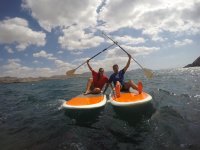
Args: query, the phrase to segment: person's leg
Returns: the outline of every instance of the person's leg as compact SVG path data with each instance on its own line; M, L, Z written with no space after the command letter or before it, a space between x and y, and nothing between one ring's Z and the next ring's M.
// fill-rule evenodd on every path
M117 98L120 97L120 92L122 87L120 82L118 81L117 80L115 87L115 93Z
M99 88L95 88L90 92L93 94L97 94L101 93L101 89Z
M89 78L87 83L86 92L83 94L89 94L91 91L91 86L93 82L93 78Z
M139 94L141 94L143 89L143 86L141 81L138 82L138 85L137 85L131 80L128 81L130 82L126 82L124 86L126 90L127 88L129 91L130 86L131 87L139 92Z
M143 85L141 81L139 81L138 84L138 90L139 94L141 94L143 90Z
M131 80L127 81L129 82L125 82L124 86L125 90L129 90L130 87L136 90L138 90L138 86Z

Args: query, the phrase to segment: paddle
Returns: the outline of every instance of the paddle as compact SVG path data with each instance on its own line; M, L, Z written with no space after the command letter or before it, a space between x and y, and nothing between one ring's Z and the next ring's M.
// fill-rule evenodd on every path
M132 59L141 67L144 72L145 76L150 79L153 77L153 73L150 69L144 68L131 56ZM112 42L122 49L125 53L130 55L127 51L118 44L118 42L117 42L112 39L107 35L103 32L102 33L102 34L112 41Z
M80 65L74 69L67 71L66 74L68 76L73 76L76 70L87 62L86 60L85 62ZM94 58L98 55L105 51L114 45L115 45L115 43L111 45L101 51L89 59L90 60Z

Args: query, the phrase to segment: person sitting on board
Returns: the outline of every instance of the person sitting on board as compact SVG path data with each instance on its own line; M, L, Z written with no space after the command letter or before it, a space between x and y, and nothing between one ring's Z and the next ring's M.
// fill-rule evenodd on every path
M142 92L142 82L138 82L138 85L137 85L131 80L127 81L129 82L124 82L124 75L130 65L131 60L131 56L129 53L128 56L129 58L127 63L126 65L123 69L119 71L119 68L117 64L113 65L113 69L114 73L110 76L109 81L109 83L114 90L115 90L112 85L112 81L115 87L117 86L115 85L120 85L121 91L129 91L130 87L138 91L140 95ZM105 90L104 91L107 89L108 85L107 83Z
M92 78L89 78L86 89L86 92L84 93L85 95L88 94L97 94L101 93L101 91L103 87L107 82L108 84L108 78L107 78L105 74L104 76L104 70L103 68L99 68L99 69L98 73L92 69L92 68L89 63L89 60L87 60L87 63L88 67L92 73Z

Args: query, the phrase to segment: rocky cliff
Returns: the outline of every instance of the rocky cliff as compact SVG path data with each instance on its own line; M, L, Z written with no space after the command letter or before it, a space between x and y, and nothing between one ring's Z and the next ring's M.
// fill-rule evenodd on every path
M186 65L184 68L193 67L200 67L200 57L199 57L191 64Z

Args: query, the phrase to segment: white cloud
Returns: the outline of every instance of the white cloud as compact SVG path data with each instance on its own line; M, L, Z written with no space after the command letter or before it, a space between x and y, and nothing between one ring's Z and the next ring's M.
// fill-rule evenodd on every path
M72 51L71 54L75 55L79 55L83 53L82 51Z
M61 60L60 60L57 58L52 55L54 54L50 54L43 50L39 51L41 52L35 53L34 52L33 57L39 58L40 57L50 60L54 62L57 68L57 70L60 70L57 72L62 72L64 70L68 68L75 67L73 65L67 62L65 62Z
M97 21L97 13L96 11L98 7L102 2L101 0L61 0L57 1L47 0L36 0L38 1L32 0L24 0L22 6L24 8L30 11L32 16L36 19L37 19L41 27L42 27L48 31L51 31L51 29L58 26L62 27L66 27L70 26L74 24L78 24L84 28L91 26L95 26Z
M18 77L40 77L38 76L48 77L54 75L65 75L65 72L68 70L70 70L70 67L74 67L74 66L64 62L63 61L55 60L56 66L56 68L44 67L38 67L34 68L26 66L27 65L22 65L22 64L21 60L17 59L9 59L6 65L0 66L0 71L1 69L0 75L1 77L5 76ZM34 63L38 63L37 59Z
M155 28L146 28L148 29L143 29L142 34L147 35L149 35L150 36L152 41L156 41L163 42L167 40L168 40L168 38L159 36L158 33L161 32L162 32L162 30Z
M12 50L13 49L8 46L5 46L5 50L6 49L8 53L13 54L15 52Z
M105 40L102 37L96 36L95 35L91 33L87 33L81 29L77 26L73 26L66 29L63 29L63 33L64 35L59 37L58 43L59 42L61 44L62 48L67 48L68 50L78 52L84 49L86 49L98 46L99 45Z
M16 43L16 47L18 50L19 51L25 50L29 45L44 46L46 42L45 40L46 36L46 34L42 32L38 32L34 31L28 27L28 22L24 19L16 17L17 18L11 18L1 21L0 22L0 34L1 32L0 40L0 44L9 44Z
M41 68L39 67L37 68L32 68L32 70L33 72L28 74L28 75L25 76L37 77L40 76L45 77L49 77L53 75L58 75L56 74L61 72L55 72L58 71L51 68L45 67Z
M17 58L15 59L8 59L9 64L10 63L15 62L21 62L21 60Z
M20 63L20 60L18 59L9 59L8 62L8 64L2 66L3 69L7 69L9 71L13 71L18 69L22 66L18 63Z
M112 67L114 64L118 64L120 69L122 69L126 64L128 60L128 57L126 56L119 56L117 57L106 57L106 58L102 60L101 58L101 60L95 59L91 60L90 63L91 67L96 71L98 71L99 68L104 68L106 74L107 71L112 71ZM87 66L86 64L84 65L77 70L76 73L90 72L88 71L90 71ZM131 62L131 66L130 64L129 70L134 69L138 67L135 63Z
M102 67L106 70L104 71L112 71L112 67L114 64L118 64L121 70L124 66L125 66L128 60L128 57L126 53L119 48L117 47L112 49L111 49L103 54L101 55L103 55L102 59L92 59L90 62L91 65L94 70L98 70L101 66ZM135 56L142 55L147 55L156 51L160 50L160 48L158 47L134 47L123 45L121 45L127 52L131 54L131 55L135 60ZM77 73L88 72L89 70L86 64L85 65L78 69L77 72ZM75 59L73 62L73 63L80 64L86 61L89 58L82 58L80 59ZM131 66L130 66L129 70L138 68L138 65L132 60Z
M58 54L63 54L63 51L60 50L59 52L58 50Z
M105 6L101 10L100 14L99 19L105 22L100 28L101 29L109 32L118 30L118 29L127 27L142 30L143 33L149 35L156 40L166 40L162 37L158 37L160 33L167 32L177 33L184 32L188 34L192 32L195 33L200 33L200 19L199 15L200 1L198 0L188 1L178 0L174 1L170 0L167 1L159 0L152 1L146 0L137 1L133 0L114 0L116 1L107 0Z
M40 61L34 60L33 63L38 64L39 62Z
M61 60L57 60L59 59L55 60L55 63L57 67L61 69L66 68L67 68L72 66L74 66L69 63L65 62Z
M64 75L66 71L76 68L79 65L88 59L89 58L83 58L74 60L72 63L65 62L44 51L41 51L32 55L34 55L34 57L39 58L39 57L44 58L50 60L54 62L55 66L54 68L50 67L38 67L34 68L23 65L20 59L9 59L6 65L0 66L1 73L0 76L7 76L24 77L28 77L49 76L62 74ZM120 49L111 49L103 54L103 59L92 59L90 62L91 66L92 64L93 69L97 70L101 67L102 67L107 71L112 71L112 68L113 64L119 64L120 69L121 69L126 65L128 58L126 54ZM134 55L138 55L141 53L148 54L151 52L158 50L159 48L153 47L147 48L149 47L132 47L121 45L134 57L136 56ZM76 71L76 73L79 73L88 72L89 70L86 64L85 64ZM137 68L138 66L132 61L131 65L129 69L129 70ZM39 64L38 60L35 60L34 63ZM55 59L50 59L53 57Z
M190 39L185 39L181 41L176 40L174 43L175 47L179 47L192 44L194 42Z
M26 72L30 71L31 69L25 66L23 66L20 64L21 60L17 59L9 59L7 64L2 66L1 70L5 70L1 73L1 76L16 76L20 77L22 76L23 78L23 73Z
M161 49L158 47L151 47L139 46L137 47L133 46L121 45L121 47L123 47L127 52L133 56L145 55L149 55L149 54L159 50ZM117 47L115 48L110 50L106 52L106 58L114 57L118 57L122 56L123 57L127 57L127 55L124 51Z
M41 51L33 54L33 57L40 58L38 57L46 58L50 60L55 60L56 58L52 55L54 54L48 54L46 51L42 50Z
M22 51L26 49L27 46L28 48L28 43L22 43L16 46L16 47L18 51Z
M135 45L145 43L146 40L145 39L141 37L137 38L134 38L130 36L124 35L126 36L118 37L120 36L114 37L114 40L120 43L126 43L128 45Z
M103 38L93 35L96 31L97 19L98 14L96 9L101 5L102 1L100 0L75 0L77 1L71 0L61 0L57 1L45 0L47 1L41 0L23 0L22 7L30 11L32 16L37 20L41 27L50 32L53 28L58 27L62 30L63 35L59 37L58 43L60 44L62 48L69 50L73 53L78 54L81 50L90 48L98 46L103 40ZM84 31L90 29L91 34Z

